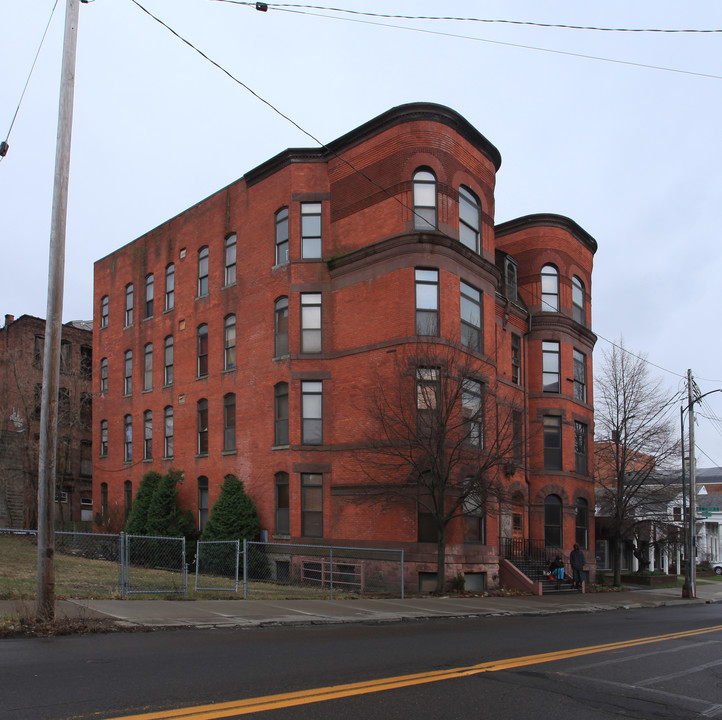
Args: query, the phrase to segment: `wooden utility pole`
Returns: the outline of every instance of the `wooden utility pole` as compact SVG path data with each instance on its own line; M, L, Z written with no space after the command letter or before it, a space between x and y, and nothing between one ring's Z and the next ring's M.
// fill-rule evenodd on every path
M44 353L38 465L38 545L36 619L40 621L53 621L55 617L54 516L56 472L58 401L64 279L66 222L72 127L79 0L67 0L60 92L50 244L46 324Z

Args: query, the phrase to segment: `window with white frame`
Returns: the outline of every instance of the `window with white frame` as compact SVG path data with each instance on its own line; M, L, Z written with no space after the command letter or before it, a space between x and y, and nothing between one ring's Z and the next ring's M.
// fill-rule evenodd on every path
M543 387L543 391L550 393L560 393L560 346L559 342L553 341L542 341L542 351Z
M552 265L545 265L541 271L541 310L548 312L559 312L559 277L558 270Z
M302 428L302 444L307 445L319 445L323 443L323 385L322 381L301 381L301 390Z
M416 333L423 336L439 336L439 271L434 269L415 268Z
M128 327L133 325L134 306L134 285L131 283L126 286L125 295L125 326Z
M317 259L322 257L322 202L305 202L301 204L301 257L304 259Z
M479 253L480 251L480 213L481 207L478 197L470 190L464 186L460 186L459 191L459 241L473 251Z
M413 180L413 195L414 229L419 230L435 230L437 222L436 218L437 202L436 179L435 175L429 169L419 169L414 173Z
M306 353L320 353L322 349L321 311L322 293L301 293L301 352Z

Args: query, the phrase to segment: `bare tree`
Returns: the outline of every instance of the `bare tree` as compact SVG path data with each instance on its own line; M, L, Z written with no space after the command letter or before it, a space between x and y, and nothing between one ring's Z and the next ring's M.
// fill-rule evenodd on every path
M476 517L493 511L503 497L503 488L497 477L499 467L507 468L520 460L522 445L521 414L484 381L487 376L482 366L469 354L450 344L444 345L435 340L421 341L393 354L392 367L379 370L368 406L367 441L355 456L368 481L366 496L385 503L395 498L415 505L418 512L421 535L437 541L436 593L443 593L445 585L445 562L448 524L456 518Z
M663 523L667 522L669 502L675 493L671 486L673 478L672 469L679 456L679 439L676 434L676 425L669 415L679 396L670 396L659 381L652 378L645 357L628 353L621 340L605 353L601 371L596 374L595 443L597 493L601 514L608 516L610 533L614 547L613 561L614 585L620 585L623 550L626 541L633 544L636 557L641 558L639 543L639 526L645 523Z

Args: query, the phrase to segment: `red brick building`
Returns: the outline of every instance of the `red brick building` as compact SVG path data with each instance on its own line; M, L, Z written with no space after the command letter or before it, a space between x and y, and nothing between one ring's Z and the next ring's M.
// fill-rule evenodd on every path
M315 543L405 547L409 584L421 573L435 570L435 545L421 536L415 504L384 509L351 495L368 482L352 461L369 425L366 407L374 382L392 372L391 356L419 342L458 349L464 362L477 367L483 392L514 408L524 443L495 481L505 494L496 511L481 519L482 529L465 539L463 518L448 525L447 574L477 574L479 586L496 584L501 538L525 540L568 549L576 541L593 549L593 490L588 445L593 427L592 390L591 274L596 242L570 218L537 214L494 226L494 187L501 160L498 150L460 115L440 105L417 103L394 108L324 147L284 151L200 203L96 263L94 310L95 403L94 424L96 511L123 516L146 470L180 468L186 476L178 498L203 523L227 472L244 480L270 539Z
M37 528L37 497L39 428L46 320L27 315L16 318L6 314L4 327L0 329L0 513L0 527ZM92 334L89 322L72 322L62 325L58 425L58 446L55 503L56 527L90 531L92 527L92 459L91 439L92 371Z

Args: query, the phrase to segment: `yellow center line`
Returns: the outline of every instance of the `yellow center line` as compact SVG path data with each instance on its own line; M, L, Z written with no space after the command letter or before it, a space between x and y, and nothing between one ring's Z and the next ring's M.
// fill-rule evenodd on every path
M485 673L572 658L587 655L722 631L722 624L703 628L617 642L486 662L470 666L437 671L432 671L286 693L277 694L216 704L209 704L192 707L124 716L107 720L211 720L313 703L371 693Z

